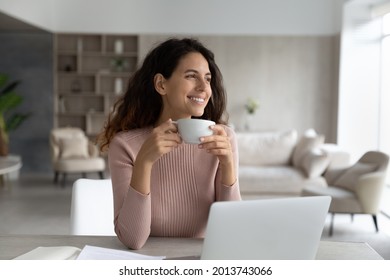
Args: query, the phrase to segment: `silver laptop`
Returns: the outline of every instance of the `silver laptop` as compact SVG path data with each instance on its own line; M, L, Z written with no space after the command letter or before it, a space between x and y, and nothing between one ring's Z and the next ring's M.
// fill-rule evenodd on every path
M331 199L329 196L318 196L314 197L299 197L256 200L221 202L212 203L201 255L201 259L205 260L212 259L226 259L241 260L252 259L287 260L291 259L308 260L315 258Z

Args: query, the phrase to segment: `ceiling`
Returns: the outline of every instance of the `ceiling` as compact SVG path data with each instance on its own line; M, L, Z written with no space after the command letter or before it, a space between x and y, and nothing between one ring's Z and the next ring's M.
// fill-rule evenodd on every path
M0 32L42 32L43 30L32 25L26 23L17 19L0 12Z
M110 5L107 5L107 0L12 0L0 0L0 30L27 31L37 31L42 30L55 33L144 34L188 34L211 35L330 35L339 34L341 27L342 3L347 0L297 0L293 1L277 0L248 0L236 1L214 0L200 0L196 1L184 0L166 0L162 1L150 0L110 0ZM189 13L189 11L198 11L202 5L208 7L200 13Z

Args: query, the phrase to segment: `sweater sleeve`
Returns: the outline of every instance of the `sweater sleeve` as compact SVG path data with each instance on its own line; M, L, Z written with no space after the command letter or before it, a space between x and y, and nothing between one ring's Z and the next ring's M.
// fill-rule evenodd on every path
M116 234L123 244L132 249L139 249L144 245L150 234L151 222L151 200L150 195L145 195L138 192L130 186L135 157L134 153L124 139L117 136L111 141L108 156L109 165L113 187L114 207L114 222Z
M236 175L236 180L234 184L230 186L225 185L221 183L221 171L219 167L216 176L216 200L219 201L237 200L241 200L238 177L238 159L239 159L237 143L236 135L232 129L226 126L225 129L229 137L231 144L232 149Z

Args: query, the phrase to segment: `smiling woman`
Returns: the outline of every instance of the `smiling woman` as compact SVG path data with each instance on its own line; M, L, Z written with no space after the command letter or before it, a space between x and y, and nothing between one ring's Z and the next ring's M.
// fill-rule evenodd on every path
M214 54L197 40L188 38L182 39L172 39L166 40L149 52L140 68L131 77L125 95L118 100L99 139L102 151L107 149L114 194L114 221L116 233L121 241L130 248L137 249L143 246L150 236L203 237L210 206L215 200L241 200L237 178L238 158L235 132L225 125L226 94L222 82L222 75L214 59ZM200 145L184 143L178 132L176 120L193 118L215 121L209 128L214 132L209 136L200 137Z
M172 119L191 118L192 116L197 117L201 117L204 113L205 108L211 96L211 73L210 73L207 60L199 53L189 53L183 57L177 67L173 72L171 77L168 79L159 73L155 75L154 82L156 85L156 90L161 96L164 104L162 113L159 119L160 123L170 118Z

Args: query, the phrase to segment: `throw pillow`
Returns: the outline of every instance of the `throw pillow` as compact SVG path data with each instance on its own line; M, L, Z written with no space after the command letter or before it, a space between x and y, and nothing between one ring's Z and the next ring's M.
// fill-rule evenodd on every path
M351 191L354 191L354 187L356 183L360 176L361 176L368 173L373 172L378 168L375 164L364 163L358 162L349 168L335 180L334 184L335 186L347 189Z
M324 173L330 162L330 158L328 154L323 151L319 149L312 149L305 155L302 164L302 168L308 178L314 178L320 176Z
M287 130L289 131L271 132L236 133L239 155L239 160L241 165L285 165L290 162L293 150L296 145L297 139L297 134L296 130Z
M303 160L307 153L312 150L315 149L319 148L320 145L324 143L325 138L324 135L303 135L298 142L295 148L293 153L292 160L293 166L300 168L303 166Z
M60 158L64 159L75 158L87 158L89 157L88 148L88 139L85 137L79 137L75 138L63 138L59 139L60 149Z

